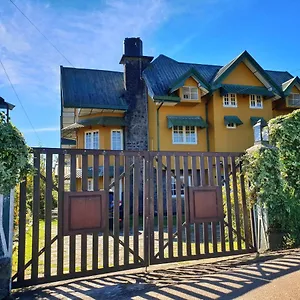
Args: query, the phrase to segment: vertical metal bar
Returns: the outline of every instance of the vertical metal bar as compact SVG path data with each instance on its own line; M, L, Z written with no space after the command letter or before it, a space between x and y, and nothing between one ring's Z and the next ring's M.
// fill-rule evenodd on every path
M87 270L87 235L86 233L82 233L81 236L81 271L84 272ZM87 191L88 179L88 155L85 153L83 153L82 156L82 191Z
M135 156L134 159L133 183L133 241L134 259L134 263L137 264L139 260L138 261L139 253L139 194L141 182L140 177L141 172L140 165L140 156Z
M149 252L150 260L150 265L153 258L154 260L154 249L155 245L154 234L154 189L155 191L154 184L154 162L153 158L152 153L149 153L149 168L148 172L149 176L149 241L150 245L149 248L150 254Z
M194 237L195 245L196 255L200 255L200 231L199 224L194 223ZM195 188L198 185L197 166L196 160L196 156L192 156L192 183Z
M188 158L189 157L185 156L183 158L183 166L184 186L184 198L185 216L185 220L186 224L185 228L186 238L186 242L187 256L191 256L191 233L189 221L189 210L188 199L189 185L189 181L188 162Z
M120 172L120 156L119 154L114 156L115 163L114 172L114 179L115 183L114 190L114 196L113 217L113 225L114 245L114 265L115 267L119 266L119 221L120 217L119 212L119 208L120 196L119 198L120 192L119 180Z
M38 277L38 262L39 258L38 254L39 250L39 231L40 197L40 152L35 151L34 156L34 164L35 172L33 183L33 214L32 237L32 266L31 279L35 281Z
M245 180L243 172L242 173L241 158L240 161L240 183L241 195L242 201L243 215L245 239L245 245L246 249L249 249L250 236L249 233L249 218L247 204L246 199L245 184Z
M230 188L229 172L228 163L228 157L226 156L224 156L224 165L225 185L226 197L227 209L228 227L229 241L229 245L230 251L234 251L233 240L232 221L232 209L231 205Z
M131 183L130 176L130 157L126 156L125 157L125 162L124 160L125 170L125 181L124 202L124 265L128 265L129 263L129 238L130 208L130 187Z
M45 198L46 196L45 207L45 254L44 269L45 277L49 277L51 274L51 232L52 210L52 187L53 183L52 176L52 154L48 153L46 155L46 191Z
M93 190L95 191L99 191L99 156L98 154L94 154L93 157ZM92 263L92 268L93 270L97 270L98 268L98 249L99 241L98 232L94 232L93 235L93 242L92 248L93 246L92 254L93 252Z
M65 155L61 153L60 153L58 157L58 232L57 253L57 275L62 275L63 273L64 255L64 245L63 226L63 212L64 190L64 183L65 159Z
M180 168L180 157L177 153L177 155L175 155L175 162L176 190L176 211L177 231L177 241L178 257L182 257L183 253L182 244L182 208L181 189L181 180L180 175L181 177Z
M69 271L71 274L75 273L75 267L76 247L76 235L70 235L69 239ZM71 192L75 192L76 190L76 172L77 174L76 165L76 154L72 153L71 155L71 159L70 178L70 188Z
M223 186L221 171L221 162L220 157L216 157L216 167L217 185L219 186L221 193L221 199L223 199L222 184ZM220 235L221 247L221 251L224 252L226 251L225 231L224 222L224 217L220 222Z
M164 211L163 210L163 186L162 165L162 157L161 155L157 155L157 201L158 219L158 223L159 243L159 258L162 259L164 258L164 245L163 218Z
M233 188L234 202L235 214L236 224L237 238L238 250L240 250L242 249L241 242L241 229L240 220L239 203L239 199L237 187L237 171L236 167L235 158L233 155L231 158L231 161L232 174L233 182Z
M26 195L27 185L27 180L25 177L25 179L20 185L19 207L19 230L18 251L18 271L17 281L21 283L24 279L24 275L25 255L25 251L26 223L26 207L27 199Z
M145 267L149 266L150 262L149 255L150 246L149 239L149 218L150 210L149 201L150 195L149 191L150 189L149 182L150 184L149 175L149 152L144 151L143 170L143 190L144 188L143 195L143 219L144 239L144 243L143 247L144 251L144 261Z
M173 253L173 209L172 196L171 187L172 183L171 178L171 156L167 154L166 159L166 164L167 168L166 173L166 189L167 205L167 209L168 239L168 258L173 258L174 254Z
M205 254L209 253L209 233L208 224L209 223L205 222L203 224L203 232L204 248L204 252ZM204 156L200 156L200 174L201 186L206 186L207 184L206 180L205 165L205 158ZM209 177L208 180L210 180Z
M103 233L103 267L104 269L109 267L109 204L106 209L106 211L105 218L106 218L105 222L106 226ZM110 177L109 170L109 155L106 153L104 153L104 179L103 177L104 183L104 189L107 199L109 199L109 181Z
M213 158L212 156L208 156L208 174L209 184L210 186L214 186L215 185L214 180L214 173L213 162ZM211 223L212 229L212 239L213 249L213 253L216 253L217 251L217 222L213 222Z

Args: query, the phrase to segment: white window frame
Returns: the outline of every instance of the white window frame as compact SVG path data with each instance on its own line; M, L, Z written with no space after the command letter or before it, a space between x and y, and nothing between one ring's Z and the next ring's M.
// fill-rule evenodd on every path
M89 191L93 191L94 190L93 183L94 185L94 180L92 178L88 178L87 190Z
M85 131L84 134L84 145L85 149L96 149L100 149L100 135L99 130L88 130L90 131ZM94 140L92 139L92 146L91 148L87 148L87 134L91 134L90 133L92 134L92 138L93 136L94 133L98 133L98 147L96 148L94 146Z
M296 94L299 98L300 96L300 94L296 93L291 93L286 99L286 106L288 107L295 108L299 108L300 106L300 100L295 100L294 98ZM298 101L299 105L292 105L291 106L290 101ZM290 98L292 95L293 99Z
M237 127L236 123L230 123L226 125L226 128L231 129L236 129Z
M235 108L238 107L237 94L233 93L230 93L223 95L223 107L231 107ZM234 100L235 104L232 104L233 100L234 97ZM228 104L226 103L227 101L228 103Z
M171 179L171 192L172 198L176 198L176 178L172 176ZM188 186L191 186L191 175L188 175ZM181 185L181 197L185 196L184 195L184 189ZM184 176L180 176L180 182L183 182L184 180Z
M249 94L249 107L252 109L263 109L263 97L260 95L255 95L251 94L250 96ZM259 99L260 101L261 99L261 106L258 106L257 104ZM254 102L254 106L253 104L252 102Z
M117 150L122 151L123 149L123 130L121 129L112 129L111 132L111 150ZM117 132L116 131L121 133L121 145L120 149L113 149L113 132Z
M191 100L195 101L199 100L199 91L197 87L191 86L183 86L182 89L182 100ZM192 96L194 93L194 92L192 93L192 89L196 89L197 93L197 98L192 98ZM187 93L184 92L185 89L188 89ZM187 95L188 97L189 98L185 98L184 95Z
M172 143L175 144L185 144L194 145L198 144L197 137L197 128L196 126L179 126L182 127L183 135L183 142L175 142L174 139L174 127L180 127L178 126L173 126L172 129ZM186 127L194 127L195 135L195 142L187 142L187 140Z

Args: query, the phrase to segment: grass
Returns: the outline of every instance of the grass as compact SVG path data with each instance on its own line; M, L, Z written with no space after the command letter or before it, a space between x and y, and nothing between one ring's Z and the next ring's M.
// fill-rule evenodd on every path
M29 227L26 233L25 242L25 264L32 259L32 227ZM51 249L51 273L56 275L57 263L57 242L53 242ZM69 238L65 236L64 241L65 244L64 249L64 260L63 273L69 273L69 246L68 244ZM45 246L45 220L39 220L39 251ZM75 272L81 272L80 262L81 264L80 253L81 252L80 245L80 237L76 236L76 259ZM91 269L92 265L92 257L91 236L88 237L87 258L87 269ZM155 215L154 220L155 235L154 242L154 249L155 255L158 251L159 246L157 229L158 219ZM39 276L44 276L44 254L41 254L38 260L38 270ZM13 253L13 262L12 266L13 274L17 273L18 253L18 248L16 247ZM191 251L192 255L196 255L196 246L193 240L194 232L194 226L190 226L191 238ZM109 239L109 254L110 266L112 266L113 258L113 239ZM51 239L57 234L57 220L53 220L51 226ZM99 254L98 268L102 268L102 243L100 239L98 248ZM187 245L184 238L185 236L185 231L183 228L183 234L182 249L183 256L187 256ZM174 236L173 243L173 253L174 257L178 256L178 247L177 238ZM167 218L164 216L164 245L167 241ZM31 265L25 271L25 278L29 278L31 273ZM173 218L173 232L176 231L176 215ZM204 254L204 244L200 243L200 253ZM168 259L168 246L164 250L164 257ZM212 243L209 243L209 253L213 253L213 247ZM229 244L228 239L225 241L226 251L229 251ZM217 243L217 248L218 252L221 252L221 243ZM120 259L124 252L123 247L120 246ZM143 222L143 218L139 216L139 225L141 226ZM237 242L234 240L234 250L238 250ZM130 254L130 263L133 263L133 255ZM131 216L130 221L130 227L131 229L133 220ZM242 240L242 249L245 249L245 244ZM143 249L141 248L138 250L140 251L139 255L141 256ZM142 245L142 241L140 241L140 248ZM119 264L123 264L122 259ZM141 234L141 239L144 237Z

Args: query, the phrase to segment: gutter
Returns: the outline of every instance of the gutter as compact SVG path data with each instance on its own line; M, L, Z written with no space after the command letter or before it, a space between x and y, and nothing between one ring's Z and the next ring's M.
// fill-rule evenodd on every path
M157 151L160 151L160 129L159 131L160 127L159 116L159 111L162 106L164 102L161 102L157 109L156 108L156 113L157 129Z

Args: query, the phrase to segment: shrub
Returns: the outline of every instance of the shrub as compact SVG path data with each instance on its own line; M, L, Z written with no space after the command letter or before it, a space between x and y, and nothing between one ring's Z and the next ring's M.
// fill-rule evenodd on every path
M18 129L9 122L6 121L6 117L2 114L0 114L0 194L5 194L9 192L19 182L30 172L30 168L28 163L29 159L29 149L25 142L24 138Z

